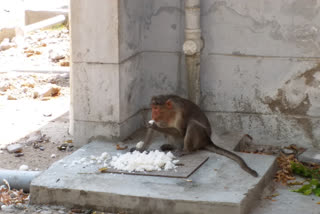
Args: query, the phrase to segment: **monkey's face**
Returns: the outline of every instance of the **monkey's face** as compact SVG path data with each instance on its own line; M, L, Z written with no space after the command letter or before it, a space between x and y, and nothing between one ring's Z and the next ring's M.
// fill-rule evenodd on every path
M160 123L164 120L163 114L164 116L164 113L162 107L159 105L154 105L150 106L152 107L152 118L156 123L159 127Z
M168 105L153 105L155 104L151 105L152 109L152 118L155 122L158 127L162 128L166 128L170 126L170 122L172 119L172 108L167 106Z

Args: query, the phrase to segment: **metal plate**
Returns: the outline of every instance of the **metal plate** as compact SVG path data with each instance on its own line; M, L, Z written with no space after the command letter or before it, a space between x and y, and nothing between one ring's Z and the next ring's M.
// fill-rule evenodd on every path
M134 175L155 176L165 177L182 178L187 178L192 174L205 163L208 159L208 155L202 154L201 152L197 152L193 154L191 154L177 158L180 161L176 164L178 165L176 169L169 170L165 171L165 170L160 171L140 172L131 172L123 171L111 168L110 168L105 172L108 173L112 173L127 174Z

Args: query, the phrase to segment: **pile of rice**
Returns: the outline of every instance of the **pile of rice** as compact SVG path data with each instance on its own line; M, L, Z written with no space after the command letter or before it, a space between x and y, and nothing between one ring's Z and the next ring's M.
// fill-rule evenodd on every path
M166 153L155 150L156 151L145 152L141 153L137 151L131 152L133 153L128 152L124 154L118 154L117 156L113 156L109 164L112 167L118 170L129 171L127 172L138 171L138 172L145 171L157 171L174 169L178 166L174 165L180 160L175 160L175 159L174 155L170 152Z

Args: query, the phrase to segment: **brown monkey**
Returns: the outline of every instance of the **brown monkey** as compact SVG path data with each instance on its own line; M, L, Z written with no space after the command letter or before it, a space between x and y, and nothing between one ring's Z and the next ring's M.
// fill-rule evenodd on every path
M144 140L144 144L139 148L135 148L139 151L143 151L147 149L151 143L151 137L154 130L158 131L170 136L178 145L183 148L180 155L185 155L190 153L199 149L205 149L227 157L237 162L241 168L256 178L259 174L254 170L248 167L244 160L236 154L215 145L210 138L211 134L211 126L207 117L196 104L188 100L175 95L160 95L152 97L151 101L152 113L152 118L155 122L149 126L146 136ZM161 146L161 150L167 150L175 148L169 144L165 144Z

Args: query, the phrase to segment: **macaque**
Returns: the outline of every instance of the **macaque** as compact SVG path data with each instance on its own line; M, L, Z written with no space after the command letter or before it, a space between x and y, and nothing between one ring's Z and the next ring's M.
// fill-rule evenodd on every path
M215 145L211 139L211 126L208 119L202 110L194 103L188 100L175 95L160 95L152 97L151 102L153 123L149 125L144 141L144 143L138 147L132 149L134 150L143 151L147 149L151 143L152 133L156 130L170 137L171 144L165 144L161 146L160 150L169 150L178 149L177 153L179 156L188 154L200 149L204 149L227 157L237 162L241 168L256 178L259 174L249 167L241 157L229 151Z

